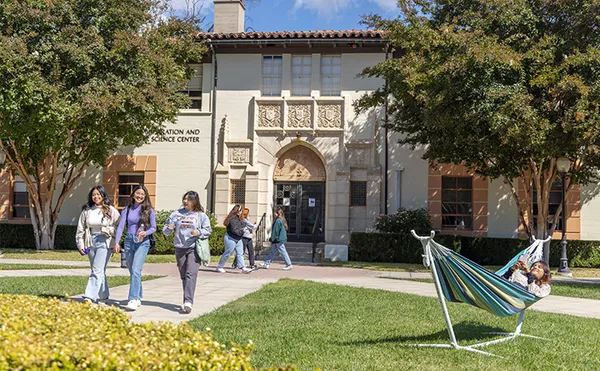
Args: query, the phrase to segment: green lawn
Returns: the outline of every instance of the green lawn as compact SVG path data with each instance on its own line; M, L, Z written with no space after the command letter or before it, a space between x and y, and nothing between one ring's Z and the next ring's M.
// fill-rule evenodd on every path
M366 262L358 262L353 261L349 262L323 262L318 264L322 266L331 266L366 269L378 271L388 271L411 272L430 272L429 268L425 268L422 264L394 263ZM600 268L570 268L574 278L600 278ZM490 270L495 271L501 268L501 266L486 266L484 267ZM558 274L556 273L557 267L552 267L552 275Z
M72 261L88 261L88 256L81 256L77 251L69 250L40 251L28 249L1 249L2 253L2 258L11 259L36 260L49 260ZM148 255L145 263L174 263L176 262L174 254L168 255ZM120 254L113 254L110 261L113 262L120 262Z
M41 296L68 297L84 293L87 282L89 277L69 276L46 276L42 277L0 277L0 294L20 294ZM110 276L108 280L109 287L114 287L129 284L129 276ZM142 276L142 281L155 279L163 276L152 276Z
M437 299L379 290L364 289L292 280L282 280L277 283L266 285L263 289L191 321L191 325L197 329L212 328L217 341L245 343L250 339L256 344L250 361L257 368L273 365L295 364L301 370L313 370L318 367L324 370L457 370L552 370L556 369L581 370L597 369L600 363L598 320L528 311L523 329L525 333L551 339L547 342L524 338L483 348L505 359L482 356L462 351L408 347L414 343L449 343L442 313ZM493 339L481 333L488 331L514 331L516 317L502 319L476 308L462 304L448 303L449 309L459 343L464 345Z
M74 266L64 265L42 264L14 264L0 263L0 271L5 270L28 270L51 269L90 269L86 266Z
M597 300L600 300L600 285L593 283L584 283L568 281L560 281L554 280L552 283L551 295L582 298ZM433 279L400 278L390 277L379 277L382 278L387 279L408 280L429 283L434 283Z

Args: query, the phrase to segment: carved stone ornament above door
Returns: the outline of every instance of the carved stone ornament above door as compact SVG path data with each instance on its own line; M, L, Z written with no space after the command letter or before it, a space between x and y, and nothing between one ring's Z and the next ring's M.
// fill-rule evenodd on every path
M288 104L288 121L287 125L291 128L312 128L312 110L310 104Z
M260 103L258 106L258 128L278 128L282 127L282 104L264 103Z
M320 103L318 106L318 117L319 119L318 124L319 128L334 129L342 129L342 104L324 104Z
M301 146L296 146L282 154L278 160L274 172L274 181L317 181L321 182L326 180L326 173L324 164L316 153L307 147Z

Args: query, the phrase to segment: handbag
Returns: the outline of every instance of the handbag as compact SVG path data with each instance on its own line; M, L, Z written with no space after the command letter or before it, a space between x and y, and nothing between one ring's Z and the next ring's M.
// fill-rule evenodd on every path
M148 236L149 240L149 250L150 250L154 249L156 245L156 241L153 233ZM129 206L127 206L126 216L125 225L125 230L127 227L129 211Z
M208 266L210 262L210 249L208 237L204 239L197 238L195 244L195 255L197 262L205 266ZM201 224L201 215L202 214L198 213L198 220Z

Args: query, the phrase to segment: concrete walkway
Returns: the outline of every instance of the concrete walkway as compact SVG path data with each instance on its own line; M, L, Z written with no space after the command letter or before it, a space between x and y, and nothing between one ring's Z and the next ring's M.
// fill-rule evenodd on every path
M431 278L430 273L386 272L347 268L306 265L295 265L292 271L281 271L283 265L273 264L268 270L260 269L249 274L243 274L238 270L226 268L227 274L216 273L213 267L202 267L199 273L194 307L191 314L182 314L179 309L182 302L182 286L176 266L171 264L144 264L143 274L147 275L163 275L167 277L143 282L144 297L140 308L134 312L127 312L135 322L146 322L160 320L182 322L212 311L225 304L258 290L265 284L275 282L282 278L298 279L324 283L399 292L432 297L436 296L435 287L431 283L383 278L413 278L424 279ZM551 295L532 306L532 310L600 319L600 300L594 300L555 296ZM60 270L0 271L0 277L15 276L75 275L84 276L90 273L85 269L61 269ZM111 300L108 304L123 307L127 302L128 285L111 289ZM106 271L109 276L116 275L128 275L128 270L119 268L111 268ZM19 260L20 264L32 264L40 262ZM54 261L53 264L65 265L63 261ZM0 259L0 262L7 263L9 259ZM52 264L46 260L43 264ZM80 301L81 296L74 297Z

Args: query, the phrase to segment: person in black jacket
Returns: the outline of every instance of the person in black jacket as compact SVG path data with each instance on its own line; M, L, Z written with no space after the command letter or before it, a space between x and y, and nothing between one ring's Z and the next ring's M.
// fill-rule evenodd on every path
M239 217L241 210L240 205L235 205L225 219L223 224L227 229L224 239L225 250L219 261L216 271L220 273L225 273L224 266L232 253L235 250L237 258L238 268L241 268L243 273L248 273L252 272L252 269L246 268L244 263L242 238L244 233L245 224L241 221Z

